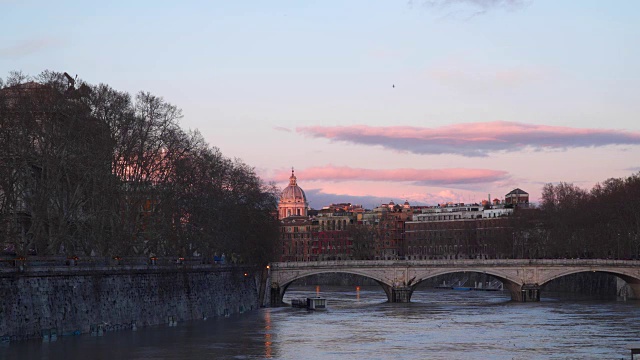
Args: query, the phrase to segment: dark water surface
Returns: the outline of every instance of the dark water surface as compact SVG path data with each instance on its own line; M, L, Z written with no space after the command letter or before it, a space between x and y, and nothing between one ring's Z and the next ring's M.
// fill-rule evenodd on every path
M416 290L410 304L388 304L380 287L363 287L358 291L353 287L322 287L320 294L328 299L329 309L323 313L290 308L268 308L229 317L179 323L177 327L160 326L106 333L103 337L82 336L62 337L50 344L38 341L4 344L0 347L0 359L261 359L265 358L284 359L623 359L630 359L629 344L640 342L640 302L582 300L545 297L538 303L511 303L507 292L484 292L426 289ZM291 298L316 295L316 287L300 287L287 290L285 301L290 302Z

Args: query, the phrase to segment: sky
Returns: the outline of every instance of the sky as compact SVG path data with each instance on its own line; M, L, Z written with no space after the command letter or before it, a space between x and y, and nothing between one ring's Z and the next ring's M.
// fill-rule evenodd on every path
M390 201L432 205L444 202L478 202L488 197L500 199L515 187L525 190L536 203L545 183L568 182L587 189L609 178L625 177L640 172L640 1L632 0L498 0L202 1L70 1L0 0L0 78L17 69L34 76L44 70L67 72L93 84L104 83L131 94L146 90L183 109L182 128L197 130L226 156L243 160L265 180L284 188L293 169L313 209L339 202L352 202L370 208Z

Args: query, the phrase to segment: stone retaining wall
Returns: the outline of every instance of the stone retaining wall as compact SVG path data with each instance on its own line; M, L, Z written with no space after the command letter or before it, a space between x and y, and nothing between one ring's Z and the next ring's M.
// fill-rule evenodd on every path
M202 265L189 267L176 267L140 266L91 268L71 267L4 271L0 272L0 335L3 341L10 341L41 337L43 333L55 333L59 336L86 333L100 329L105 331L162 324L218 316L225 316L254 309L260 306L258 298L260 273L251 269L229 266Z

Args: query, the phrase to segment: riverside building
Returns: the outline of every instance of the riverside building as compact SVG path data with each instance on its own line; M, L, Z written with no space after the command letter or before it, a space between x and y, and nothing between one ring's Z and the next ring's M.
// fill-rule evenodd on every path
M508 258L513 256L514 246L513 226L511 216L518 207L528 208L528 194L519 188L507 193L504 200L495 199L473 204L449 203L430 207L424 206L412 207L407 200L404 204L396 204L392 201L369 210L348 203L332 204L319 210L309 209L305 193L297 184L297 179L292 171L289 184L282 192L278 211L281 223L281 261L324 261L358 259L403 260L493 258Z
M511 257L513 252L513 227L510 217L513 213L516 206L528 206L528 194L520 189L515 189L506 195L504 202L497 199L490 201L485 201L481 204L443 204L432 208L422 209L422 213L414 215L413 220L405 223L405 238L407 259L415 260L432 259L504 258Z

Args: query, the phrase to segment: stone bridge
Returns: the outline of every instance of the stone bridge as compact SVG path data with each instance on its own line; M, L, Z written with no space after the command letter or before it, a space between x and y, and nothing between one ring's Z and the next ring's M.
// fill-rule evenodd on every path
M409 302L416 287L423 281L433 277L450 273L469 272L489 274L503 282L505 288L509 290L512 300L521 302L532 301L539 301L541 286L559 277L582 272L601 272L615 275L627 282L636 296L640 296L640 261L630 260L584 259L493 259L489 260L474 259L470 260L360 260L307 262L287 262L271 263L269 272L271 287L271 304L280 304L288 286L296 280L315 274L330 273L346 273L360 275L374 280L381 285L387 295L389 302Z

